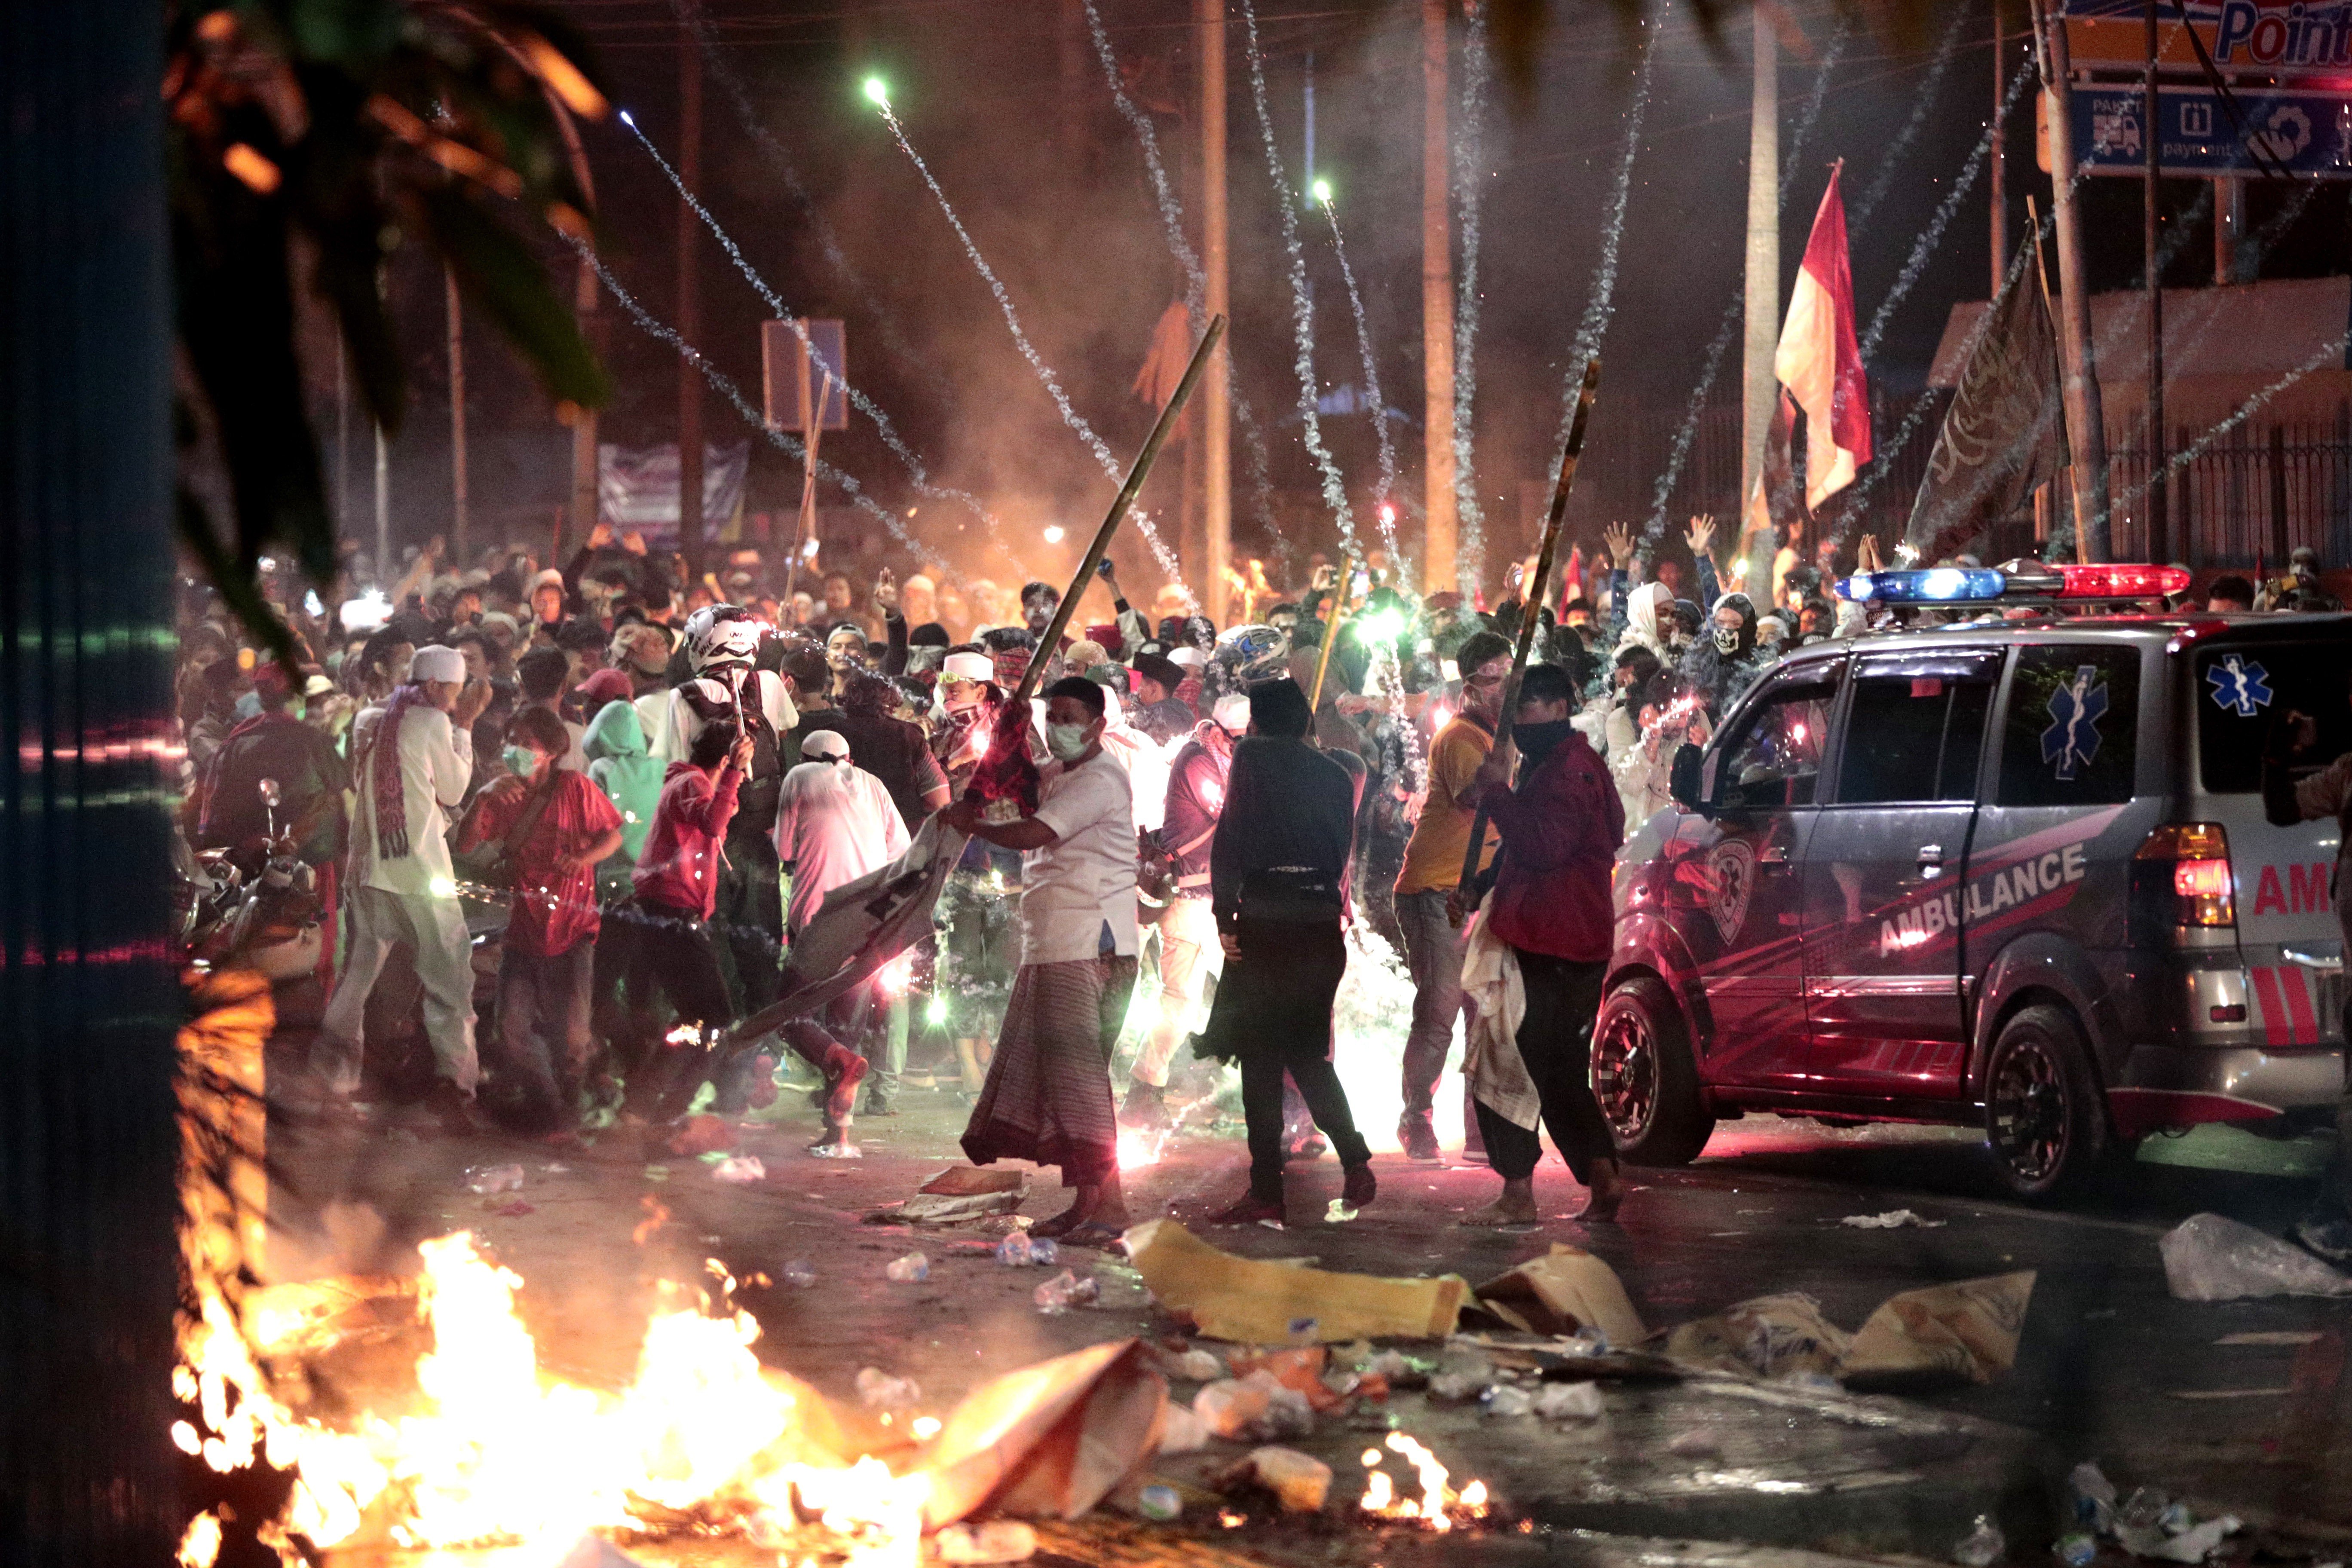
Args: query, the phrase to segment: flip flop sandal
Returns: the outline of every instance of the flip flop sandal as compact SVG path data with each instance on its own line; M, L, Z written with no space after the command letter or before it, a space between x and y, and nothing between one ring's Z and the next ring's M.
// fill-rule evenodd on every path
M1041 1238L1054 1239L1063 1237L1080 1224L1073 1215L1066 1212L1031 1226L1027 1233L1033 1239Z
M1091 1221L1076 1226L1061 1235L1059 1238L1060 1246L1123 1252L1122 1232L1108 1226Z

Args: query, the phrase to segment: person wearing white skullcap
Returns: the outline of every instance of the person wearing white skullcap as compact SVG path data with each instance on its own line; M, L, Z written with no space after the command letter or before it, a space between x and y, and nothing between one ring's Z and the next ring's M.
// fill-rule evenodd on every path
M487 682L467 679L463 657L456 648L435 644L415 650L408 680L353 731L352 758L358 799L346 872L351 919L346 969L325 1014L311 1061L329 1095L347 1103L360 1088L365 1003L396 948L411 949L424 996L425 1023L438 1072L432 1105L450 1131L475 1131L474 1091L479 1072L475 1042L470 938L457 898L447 841L451 811L463 801L473 769L471 727L490 699Z
M1197 997L1221 951L1210 901L1209 851L1223 805L1234 743L1249 727L1249 698L1237 692L1217 701L1211 719L1197 724L1171 763L1158 841L1165 854L1169 882L1167 910L1155 927L1161 993L1152 1032L1131 1068L1131 1081L1119 1112L1123 1124L1146 1130L1170 1124L1164 1092L1176 1047L1194 1029Z

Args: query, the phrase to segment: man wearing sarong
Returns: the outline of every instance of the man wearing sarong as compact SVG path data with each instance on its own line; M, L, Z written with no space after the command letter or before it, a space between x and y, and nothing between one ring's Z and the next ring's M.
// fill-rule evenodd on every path
M1108 1068L1137 973L1136 859L1131 786L1125 770L1101 748L1107 709L1104 687L1074 676L1055 682L1045 690L1049 763L1042 769L1037 811L1008 823L990 823L968 799L946 808L944 825L1023 854L1022 960L982 1091L961 1141L968 1157L980 1165L1008 1157L1058 1166L1076 1197L1067 1211L1034 1227L1031 1234L1098 1247L1129 1225L1117 1163L1117 1131Z

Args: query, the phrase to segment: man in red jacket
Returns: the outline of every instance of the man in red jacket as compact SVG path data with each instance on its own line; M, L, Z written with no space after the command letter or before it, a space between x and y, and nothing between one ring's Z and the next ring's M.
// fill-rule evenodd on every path
M1591 1040L1614 934L1610 878L1624 828L1623 808L1606 765L1570 722L1577 697L1573 677L1558 666L1534 665L1525 670L1511 737L1523 761L1518 785L1512 790L1501 755L1489 755L1465 795L1486 810L1503 841L1486 917L1493 934L1510 948L1524 984L1525 1012L1514 1037L1556 1148L1591 1195L1584 1219L1612 1220L1624 1192L1611 1135L1589 1084ZM1541 1150L1534 1128L1514 1123L1481 1099L1475 1110L1494 1169L1506 1181L1501 1199L1464 1222L1487 1226L1538 1221L1532 1178Z

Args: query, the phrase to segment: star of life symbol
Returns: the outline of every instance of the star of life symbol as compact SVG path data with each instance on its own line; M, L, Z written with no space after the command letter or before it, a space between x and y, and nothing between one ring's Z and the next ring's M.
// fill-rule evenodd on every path
M2236 712L2241 717L2251 718L2272 702L2273 694L2267 681L2267 672L2262 662L2243 660L2238 654L2227 655L2207 669L2207 679L2212 687L2211 697L2218 706Z
M2056 779L2072 783L2079 769L2092 763L2102 742L2096 723L2109 705L2107 688L2095 665L2079 665L2074 680L2053 692L2047 709L2054 722L2040 735L2042 760L2053 766Z

